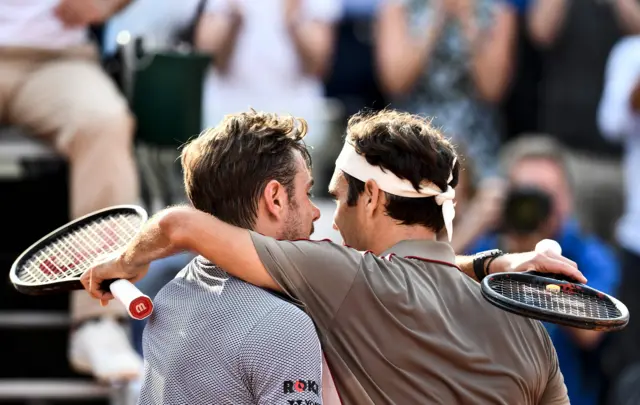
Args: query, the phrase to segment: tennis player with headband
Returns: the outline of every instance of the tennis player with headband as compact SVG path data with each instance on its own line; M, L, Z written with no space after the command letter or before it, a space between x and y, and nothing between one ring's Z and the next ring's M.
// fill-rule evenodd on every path
M300 301L314 321L343 404L451 404L462 403L487 404L569 404L555 351L541 323L505 312L484 301L476 280L488 272L534 270L561 273L586 282L574 263L549 251L506 256L495 250L472 257L456 257L449 244L436 241L436 234L445 226L451 237L455 191L460 166L453 146L423 118L392 111L384 111L376 114L355 116L349 122L344 149L340 155L330 188L337 202L334 224L351 248L326 241L281 241L224 223L217 218L188 207L172 207L155 216L120 257L97 265L83 276L83 283L93 296L107 301L113 297L97 287L102 280L114 278L137 280L145 275L149 262L181 248L197 252L235 276L260 287L281 291Z

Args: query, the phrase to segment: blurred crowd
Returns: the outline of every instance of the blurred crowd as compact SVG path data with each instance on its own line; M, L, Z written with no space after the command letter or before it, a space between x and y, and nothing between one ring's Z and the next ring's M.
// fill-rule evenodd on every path
M326 188L349 116L363 109L397 108L427 117L455 141L464 159L464 172L457 190L457 212L453 244L458 254L500 248L507 252L530 251L540 239L553 238L562 245L563 254L577 263L591 286L621 298L633 315L640 305L640 181L633 177L640 174L640 0L47 0L0 0L0 142L3 125L23 128L30 136L50 143L70 164L70 218L74 218L110 205L139 202L151 207L180 202L180 195L155 202L146 190L153 188L139 152L149 145L171 151L204 128L215 125L227 114L253 109L305 117L310 129L306 139L314 158L315 196L324 214L317 227L316 237L336 237ZM546 325L554 343L573 405L640 403L640 328L633 320L624 331L610 334ZM114 304L104 309L82 292L73 294L71 310L74 326L68 358L75 368L101 379L138 378L142 364L140 345L142 322L131 324L131 335L121 321L125 315ZM186 253L156 263L139 287L152 296L192 258ZM153 121L196 120L195 129L170 135L170 143L155 136ZM161 63L160 54L177 62L142 91L142 72L155 62ZM193 87L192 97L158 102L176 88ZM200 70L190 68L194 62L204 60Z

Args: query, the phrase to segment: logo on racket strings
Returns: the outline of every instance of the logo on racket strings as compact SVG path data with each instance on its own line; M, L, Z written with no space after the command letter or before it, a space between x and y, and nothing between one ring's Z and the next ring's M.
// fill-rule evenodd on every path
M66 244L61 250L68 253L63 257L55 255L51 255L39 263L40 270L45 274L51 276L56 276L74 271L77 266L87 260L92 260L92 256L94 257L111 252L118 247L121 239L115 231L110 226L93 228L94 233L101 238L102 243L99 249L88 245L83 246L81 248ZM79 249L83 250L84 254L78 251Z

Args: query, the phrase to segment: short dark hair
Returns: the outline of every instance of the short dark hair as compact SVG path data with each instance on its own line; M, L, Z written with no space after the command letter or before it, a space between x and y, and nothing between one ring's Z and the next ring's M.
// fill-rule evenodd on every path
M349 121L347 131L347 141L353 143L357 152L365 157L369 164L381 167L392 172L399 178L409 180L417 191L422 183L429 180L445 192L448 185L455 187L458 181L459 161L452 167L457 156L454 146L426 119L418 116L391 110L384 110L376 113L361 113L352 117ZM386 212L390 217L406 225L422 225L440 233L444 226L441 206L436 203L435 198L410 198L387 194ZM364 190L364 183L344 172L348 187L347 205L353 206L357 204L357 200ZM453 175L452 182L446 184L451 173Z
M298 150L311 168L311 158L303 141L307 131L307 124L304 119L256 111L252 111L226 116L218 126L206 130L184 147L181 154L186 194L191 203L195 208L209 213L228 223L248 229L254 227L257 216L258 202L268 182L275 179L285 187L291 200L294 193L294 180L296 173L294 151Z

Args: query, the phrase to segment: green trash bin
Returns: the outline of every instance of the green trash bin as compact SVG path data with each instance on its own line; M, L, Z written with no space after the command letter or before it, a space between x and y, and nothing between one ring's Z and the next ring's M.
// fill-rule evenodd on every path
M137 120L137 140L147 144L163 147L178 147L192 137L198 135L202 127L202 93L205 74L210 65L211 59L208 55L196 53L158 52L144 56L135 73L133 83L132 110Z

